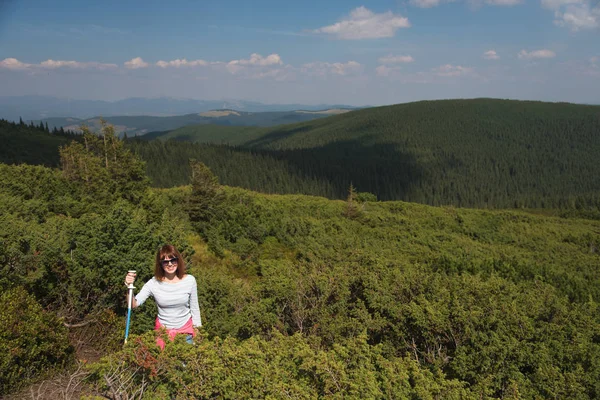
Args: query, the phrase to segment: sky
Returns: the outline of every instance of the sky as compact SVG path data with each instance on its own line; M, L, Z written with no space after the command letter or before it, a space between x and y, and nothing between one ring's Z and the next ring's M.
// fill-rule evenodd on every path
M428 99L487 97L600 104L600 0L372 0L282 1L278 0L162 1L0 0L0 95L41 95L75 99L116 100L132 97L166 97L211 100L240 99L266 103L345 104L358 106L392 104Z

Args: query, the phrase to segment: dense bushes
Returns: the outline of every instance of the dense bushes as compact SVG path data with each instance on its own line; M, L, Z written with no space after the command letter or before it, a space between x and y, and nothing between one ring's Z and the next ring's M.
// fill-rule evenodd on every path
M0 294L0 348L0 395L19 388L37 376L65 366L72 361L73 349L69 342L66 329L58 318L52 313L44 311L33 296L28 293L21 287L17 287Z
M476 392L486 393L487 398L503 398L512 390L518 390L524 397L597 398L600 394L600 365L595 360L600 357L598 306L596 302L572 303L552 286L537 280L514 283L498 276L485 277L477 274L449 275L431 272L423 267L375 263L368 264L342 263L334 264L278 261L261 263L261 278L250 286L237 283L234 276L214 270L205 270L201 302L207 309L206 328L209 332L223 336L228 333L244 339L253 332L268 340L273 337L270 326L287 335L301 333L307 337L318 338L324 348L331 349L349 339L365 335L370 346L377 346L382 355L391 359L408 355L424 368L442 372L449 378L456 379Z
M274 330L270 341L255 337L241 342L231 338L226 339L197 337L195 347L180 342L168 345L164 352L158 352L151 336L138 337L132 345L94 365L92 378L105 393L114 398L123 394L144 394L144 399L173 398L214 398L237 399L292 398L352 398L475 399L479 397L455 379L448 379L438 370L433 372L408 357L384 357L379 346L369 346L365 334L345 340L329 349L319 346L319 341L300 335L285 336Z
M12 300L15 294L9 290L24 290L31 295L27 298L41 310L40 305L58 315L67 323L76 324L84 320L103 320L108 309L122 315L125 296L123 277L128 269L136 269L141 279L148 279L152 274L152 262L156 248L164 242L175 243L188 257L194 252L186 241L189 234L189 224L176 207L166 210L163 199L143 192L144 208L138 207L130 201L115 199L112 192L102 199L103 189L95 192L97 203L90 202L85 192L85 184L70 181L57 171L42 167L26 165L10 166L1 164L0 169L0 221L3 227L0 231L0 281L1 291ZM22 353L16 353L14 340L10 345L2 362L10 363L10 369L6 368L6 385L1 390L15 390L14 381L23 381L62 366L62 360L50 353L56 360L46 360L44 352L57 341L42 329L45 318L29 331L25 330L23 338L18 340L18 347ZM142 332L152 327L155 311L151 307L147 307L136 315L135 332ZM10 323L27 326L29 317L15 312L12 317L11 310L3 310L2 317L13 318ZM55 329L56 335L65 335L64 328ZM20 333L4 330L3 335ZM15 307L23 306L21 302L15 302ZM59 355L61 346L55 346ZM40 365L35 363L37 353Z

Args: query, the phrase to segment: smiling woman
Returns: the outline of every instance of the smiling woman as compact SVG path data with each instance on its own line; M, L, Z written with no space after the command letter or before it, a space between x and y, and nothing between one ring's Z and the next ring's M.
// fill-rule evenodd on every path
M196 334L194 329L202 326L197 293L197 284L194 277L185 273L185 263L179 251L173 245L164 245L157 251L154 273L154 277L144 285L138 294L132 301L132 307L134 308L143 304L149 296L153 296L157 304L158 314L155 324L155 331L166 329L169 339L173 341L177 334L186 334L188 343L192 344ZM125 285L133 284L136 274L130 271L125 278ZM165 343L159 336L157 344L164 350Z

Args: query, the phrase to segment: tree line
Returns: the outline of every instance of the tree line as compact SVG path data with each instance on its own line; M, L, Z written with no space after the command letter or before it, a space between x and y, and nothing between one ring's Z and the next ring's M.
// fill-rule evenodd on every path
M0 148L0 162L10 164L15 164L24 163L36 165L44 165L54 167L59 167L59 154L58 150L60 146L65 146L73 140L78 140L81 136L72 131L54 127L51 131L46 124L41 123L36 126L33 121L27 124L21 119L17 124L0 118L0 139L3 144Z

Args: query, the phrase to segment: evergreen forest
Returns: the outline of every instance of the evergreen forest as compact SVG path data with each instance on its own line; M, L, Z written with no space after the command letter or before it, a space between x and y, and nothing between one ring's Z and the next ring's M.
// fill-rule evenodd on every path
M365 109L313 121L270 128L195 126L159 133L129 141L130 148L147 162L147 171L155 187L179 186L189 181L190 169L186 163L172 161L194 158L205 162L226 185L237 186L265 193L308 194L335 199L344 199L350 182L360 191L374 194L380 200L399 200L434 205L486 208L550 208L599 210L600 164L597 160L600 149L600 106L487 99L428 101Z

